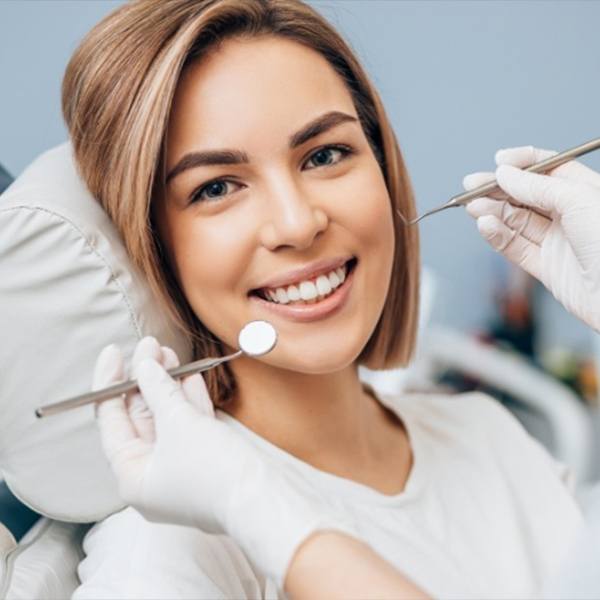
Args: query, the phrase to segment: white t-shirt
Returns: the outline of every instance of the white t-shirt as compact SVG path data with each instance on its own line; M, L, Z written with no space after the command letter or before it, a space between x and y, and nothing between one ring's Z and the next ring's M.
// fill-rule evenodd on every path
M369 487L314 468L262 439L221 410L216 415L281 464L302 474L311 487L317 486L343 504L355 521L356 530L372 548L435 598L460 599L521 599L538 597L544 581L559 566L582 521L581 513L566 484L565 469L558 465L506 409L489 397L476 393L459 395L407 395L397 398L381 397L381 401L397 413L408 431L414 462L403 493L388 497ZM78 600L109 598L236 598L282 598L284 593L262 577L232 539L225 536L212 536L193 529L147 522L130 507L95 525L84 540L85 558L78 568L82 584L72 597Z

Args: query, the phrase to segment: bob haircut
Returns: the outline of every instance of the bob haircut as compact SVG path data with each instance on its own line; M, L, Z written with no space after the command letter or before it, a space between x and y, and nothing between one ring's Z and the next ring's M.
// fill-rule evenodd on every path
M223 344L197 318L185 297L169 263L168 255L157 233L153 205L161 195L165 180L165 138L172 101L182 70L228 38L247 39L259 36L278 36L301 44L321 54L341 77L351 95L363 129L384 176L391 202L395 237L394 265L387 297L377 325L356 362L374 370L406 365L413 352L417 330L420 259L417 228L405 227L395 210L410 219L415 213L413 193L402 155L380 98L350 47L324 18L300 0L132 0L109 14L86 35L68 63L62 86L62 110L70 135L78 168L89 189L115 223L133 263L142 271L152 290L172 320L192 344L194 358L224 354ZM237 387L232 373L225 364L204 374L211 399L217 406L227 403Z

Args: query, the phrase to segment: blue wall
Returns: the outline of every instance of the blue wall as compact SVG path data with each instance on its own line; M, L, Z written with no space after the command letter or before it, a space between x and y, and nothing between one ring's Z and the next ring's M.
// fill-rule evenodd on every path
M421 212L460 191L462 176L471 171L493 168L493 154L497 148L530 143L561 150L600 135L597 125L600 95L600 37L597 30L600 19L600 2L559 1L469 2L460 1L398 2L386 0L317 0L311 3L345 34L361 57L381 93L397 133L411 173ZM41 151L64 140L66 136L60 113L60 82L64 67L77 42L94 23L121 2L104 0L66 1L0 1L0 161L16 175ZM502 261L480 240L473 223L462 210L456 209L422 222L423 261L435 270L439 283L433 320L470 330L483 326L492 313L491 296L503 268ZM588 348L592 336L546 294L540 310L544 325L542 341ZM583 161L600 170L600 153Z

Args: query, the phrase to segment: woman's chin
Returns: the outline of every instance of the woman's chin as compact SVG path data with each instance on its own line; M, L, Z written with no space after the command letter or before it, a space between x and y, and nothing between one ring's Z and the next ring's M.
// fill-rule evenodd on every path
M272 366L294 372L313 375L323 375L343 370L356 361L363 347L359 345L355 348L349 348L345 343L343 347L337 345L331 348L323 347L309 349L299 347L292 350L282 348L274 350L271 355L265 356L263 360Z

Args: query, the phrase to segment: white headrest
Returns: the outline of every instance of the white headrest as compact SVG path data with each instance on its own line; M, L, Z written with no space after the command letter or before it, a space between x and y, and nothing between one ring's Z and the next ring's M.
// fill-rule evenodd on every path
M0 198L0 469L12 492L32 509L55 519L86 522L99 520L124 506L117 494L115 481L103 455L91 405L40 419L33 412L38 406L80 394L90 389L94 363L100 350L109 343L117 343L129 358L137 341L146 335L153 335L163 344L174 348L183 363L191 359L190 347L162 314L141 274L131 264L119 235L107 215L91 195L76 172L69 143L47 152L34 161Z

